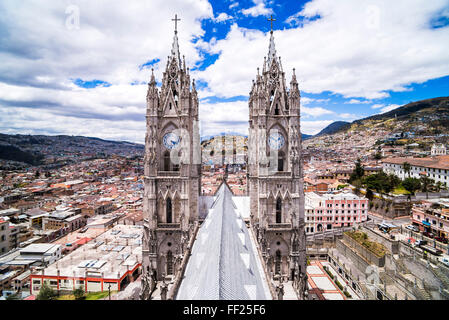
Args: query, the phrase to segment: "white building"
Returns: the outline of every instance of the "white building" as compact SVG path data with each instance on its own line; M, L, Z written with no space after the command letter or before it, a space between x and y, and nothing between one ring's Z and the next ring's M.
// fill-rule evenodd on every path
M449 187L449 155L442 155L444 156L439 156L424 158L392 158L383 160L383 169L386 174L394 174L402 179L409 177L419 178L422 176L426 176L436 182L440 182ZM404 163L410 163L410 172L405 172L404 167Z
M313 192L307 192L305 195L305 214L306 234L311 234L337 228L351 226L355 223L360 223L367 220L368 210L368 199L360 197L352 193L326 194L320 195Z
M432 156L445 155L447 154L446 148L444 144L434 144L431 149L431 154Z
M81 286L85 292L93 292L108 291L109 287L113 291L120 291L128 283L135 280L140 273L142 257L142 238L143 228L139 226L123 225L120 224L73 251L60 260L44 269L35 272L30 275L31 293L36 296L44 282L54 290L71 291Z
M36 244L31 244L26 247L19 250L20 256L15 259L16 260L43 261L47 265L54 263L62 257L62 247L60 244L38 243Z
M9 223L7 220L0 218L0 256L8 252L9 250L9 235L10 237L9 230Z

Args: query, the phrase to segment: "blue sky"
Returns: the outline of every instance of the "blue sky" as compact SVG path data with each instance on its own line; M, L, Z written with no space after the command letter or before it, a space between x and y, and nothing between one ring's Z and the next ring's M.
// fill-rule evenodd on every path
M206 136L226 132L248 133L248 96L251 84L268 50L269 18L272 14L276 20L273 24L277 53L281 57L288 84L295 67L301 92L302 133L314 134L334 121L350 121L391 110L412 101L449 95L449 0L426 1L422 0L395 1L379 0L362 3L358 0L322 0L300 1L235 0L217 1L198 0L106 1L72 0L70 4L44 0L28 0L20 1L6 0L0 3L0 69L0 132L11 133L84 135L143 143L145 134L145 105L146 87L153 67L159 86L170 51L174 26L171 20L176 13L182 19L178 24L180 49L196 80L200 98L201 135Z

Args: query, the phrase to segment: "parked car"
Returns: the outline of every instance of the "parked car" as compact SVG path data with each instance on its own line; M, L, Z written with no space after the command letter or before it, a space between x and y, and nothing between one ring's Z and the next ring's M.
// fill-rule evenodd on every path
M427 241L425 240L417 240L415 243L416 246L426 245L427 243Z
M407 224L406 229L408 229L415 232L419 232L419 228L413 225L408 225Z
M443 258L439 261L445 265L449 267L449 259L445 258Z
M448 242L447 238L439 237L435 237L435 240L441 242L445 244L449 243Z
M430 238L434 238L434 235L433 234L428 232L424 232L423 235Z

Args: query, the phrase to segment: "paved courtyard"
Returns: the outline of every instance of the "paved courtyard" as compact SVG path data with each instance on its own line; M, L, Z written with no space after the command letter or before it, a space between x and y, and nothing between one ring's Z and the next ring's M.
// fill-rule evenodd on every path
M309 292L317 296L321 300L346 300L345 296L324 270L322 265L320 261L311 261L309 266L307 266L308 284Z

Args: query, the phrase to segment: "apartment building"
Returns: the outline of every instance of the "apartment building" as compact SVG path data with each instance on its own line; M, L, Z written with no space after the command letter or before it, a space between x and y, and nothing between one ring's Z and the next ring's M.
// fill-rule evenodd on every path
M449 186L449 155L441 155L443 156L438 156L423 158L395 158L385 159L383 162L383 169L386 174L394 174L402 179L409 177L419 178L422 176L426 176L436 182L440 182L444 185ZM404 169L404 163L410 163L410 172L406 172Z
M8 252L9 250L9 223L8 221L1 218L0 219L0 256Z
M311 234L342 227L351 226L355 223L360 223L367 220L368 210L368 199L360 197L354 194L345 192L337 194L325 194L321 195L314 192L306 192L305 197L305 211L306 234Z
M429 232L441 237L445 238L449 238L449 202L445 205L440 206L437 208L433 207L430 202L424 202L418 205L414 205L412 209L412 223L420 228L421 231Z

